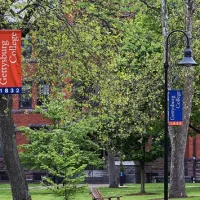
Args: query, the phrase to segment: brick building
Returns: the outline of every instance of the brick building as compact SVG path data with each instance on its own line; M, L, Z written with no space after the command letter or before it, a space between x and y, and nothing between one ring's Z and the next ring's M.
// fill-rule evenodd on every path
M198 134L197 133L196 137L188 137L186 145L185 158L185 177L186 182L200 182L200 144L200 135ZM157 160L151 163L147 164L146 169L147 177L150 176L150 180L153 182L159 182L164 181L164 166L163 159L157 159ZM170 171L170 158L169 156L168 163L169 169ZM158 180L157 178L158 176Z

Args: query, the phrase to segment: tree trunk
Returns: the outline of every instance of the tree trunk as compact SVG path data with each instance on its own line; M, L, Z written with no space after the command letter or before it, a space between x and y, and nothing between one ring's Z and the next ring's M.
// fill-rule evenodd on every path
M145 188L145 163L141 161L140 162L140 167L141 181L141 193L146 193Z
M186 68L185 71L184 95L184 115L183 122L184 124L180 127L175 128L171 128L169 129L171 144L171 150L172 148L171 156L171 160L170 185L170 197L186 197L185 182L184 162L185 152L187 137L188 133L189 121L191 110L192 101L193 93L194 89L192 84L194 79L193 68Z
M113 156L112 152L108 151L108 165L109 181L109 187L112 188L118 188L118 182L116 169L115 165L114 154Z
M192 67L186 67L185 69L184 86L184 98L183 102L184 108L183 112L184 114L184 120L183 118L184 123L183 126L176 128L178 129L171 130L170 128L170 136L172 148L171 170L170 179L171 184L170 187L170 197L186 197L185 182L184 160L185 154L186 143L188 134L188 130L190 117L192 104L192 100L194 91L193 83L194 79L194 68ZM192 32L192 27L193 5L193 0L185 0L185 21L186 29L188 36L190 40L190 44L191 46Z
M184 86L183 113L184 117L183 118L183 122L184 124L180 127L169 127L169 133L171 144L171 158L170 181L170 192L169 196L178 198L182 197L186 197L185 183L184 162L186 143L187 139L189 122L191 110L193 94L194 89L193 86L194 75L193 71L194 71L193 67L185 68ZM192 34L192 26L193 4L193 0L185 0L185 5L186 27L187 33L191 42ZM167 0L161 0L162 8L162 16L163 32L164 42L168 34L168 27L167 4ZM171 79L169 76L169 81ZM171 87L171 81L170 84ZM170 76L170 72L169 75Z
M29 192L27 183L25 177L24 172L21 166L18 154L18 152L16 144L16 139L15 134L14 125L11 112L11 100L12 100L10 95L1 95L0 98L0 139L3 153L3 157L11 186L12 193L13 197L13 200L31 200L31 197Z
M185 147L186 139L188 138L182 135L183 133L182 131L174 130L173 129L175 128L170 128L171 148L171 161L170 180L170 192L169 196L172 197L186 197L185 182L184 163ZM176 128L179 129L181 128Z

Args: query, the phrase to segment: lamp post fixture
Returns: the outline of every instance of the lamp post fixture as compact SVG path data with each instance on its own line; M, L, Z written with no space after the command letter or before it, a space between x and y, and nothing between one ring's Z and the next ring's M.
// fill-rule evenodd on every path
M169 33L166 39L165 48L165 60L164 64L165 72L165 91L164 89L165 97L164 118L164 200L168 200L168 74L169 62L168 55L169 51L168 44L169 37L174 33L176 32L180 32L183 33L186 38L186 48L184 52L184 56L183 60L179 63L179 65L186 66L190 66L195 65L197 64L192 57L192 52L190 49L189 38L187 34L184 31L180 30L173 30L173 31Z

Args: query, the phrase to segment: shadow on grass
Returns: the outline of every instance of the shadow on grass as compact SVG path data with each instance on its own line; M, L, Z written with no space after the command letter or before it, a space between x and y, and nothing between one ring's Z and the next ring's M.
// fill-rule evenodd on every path
M171 199L181 199L179 198L183 199L181 198L186 199L195 198L199 198L200 200L200 196L189 196L187 197L174 198L168 198ZM152 200L165 200L162 198L155 198L153 199L149 199Z

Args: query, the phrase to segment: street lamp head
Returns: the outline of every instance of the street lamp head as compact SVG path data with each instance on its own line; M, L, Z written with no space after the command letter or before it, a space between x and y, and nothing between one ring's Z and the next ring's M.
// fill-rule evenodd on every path
M193 65L197 65L197 64L192 57L192 51L188 48L186 48L184 52L184 56L183 60L178 64L180 65L189 66Z

